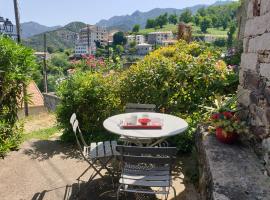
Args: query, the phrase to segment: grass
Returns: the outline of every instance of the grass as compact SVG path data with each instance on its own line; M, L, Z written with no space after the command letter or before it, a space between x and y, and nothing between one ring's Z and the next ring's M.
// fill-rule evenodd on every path
M193 24L189 24L192 25L192 31L193 36L203 36L203 35L219 37L227 37L227 34L228 30L224 30L221 28L209 28L207 29L207 33L202 33L199 27ZM162 31L172 31L173 33L177 33L177 25L170 24L168 24L163 27L164 28L153 29L155 28L145 29L141 29L138 34L146 35L151 32Z
M29 133L25 133L22 135L23 141L28 141L26 140L34 139L47 140L52 136L60 131L58 127L57 126L53 126L53 127L42 129L30 132Z

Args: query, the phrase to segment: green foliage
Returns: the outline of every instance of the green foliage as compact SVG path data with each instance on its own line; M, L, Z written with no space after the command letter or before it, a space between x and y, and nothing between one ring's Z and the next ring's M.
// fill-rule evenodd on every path
M17 147L20 141L20 135L22 127L17 121L17 111L21 104L23 99L28 100L30 96L25 96L22 100L21 96L23 89L23 85L27 85L30 78L32 78L36 70L35 56L33 54L32 50L29 49L17 44L11 39L0 36L0 156L2 156L8 151Z
M233 37L235 33L237 28L235 23L231 23L229 29L228 33L227 34L228 36L227 41L227 45L228 47L232 47L233 43Z
M118 82L117 77L113 75L109 74L106 77L99 73L87 72L84 73L78 72L67 80L64 81L59 88L58 93L62 100L62 102L58 108L57 113L58 122L64 129L63 139L70 140L74 139L70 124L69 119L73 112L76 113L79 121L81 130L88 135L91 140L99 140L103 137L104 138L109 137L108 133L100 133L104 130L102 124L106 118L119 112L120 104L120 100L117 96L116 86Z
M118 32L114 34L113 37L113 44L116 45L125 45L127 41L127 39L124 34L123 32Z
M33 132L23 134L22 137L23 141L28 141L26 140L34 139L47 140L52 136L58 132L59 132L59 128L56 126L48 128L35 131L31 131Z
M225 38L218 38L214 41L214 45L218 47L225 47L226 46L226 42L227 42Z
M171 25L172 24L176 25L178 21L177 16L176 14L172 14L168 17L168 21Z
M52 46L48 46L47 49L48 53L52 54L53 53L55 52L54 48Z
M203 33L206 33L208 28L210 28L211 24L211 19L208 17L202 17L200 20L200 28Z
M156 23L155 19L148 19L146 23L145 29L146 28L147 29L151 28L155 28L156 27Z
M132 30L133 33L138 33L140 29L140 25L139 24L135 24Z
M166 12L165 14L158 16L155 20L156 25L160 27L160 28L164 28L162 27L168 23L168 15Z
M237 83L233 82L231 77L238 77L232 70L228 69L223 61L219 60L220 56L219 52L207 46L195 42L188 44L184 41L180 41L175 45L167 47L163 47L151 53L142 60L138 62L125 71L100 71L88 71L84 73L79 72L63 82L59 88L59 92L62 102L58 109L58 119L60 123L65 130L63 137L66 139L71 139L71 127L69 123L69 116L71 116L72 112L76 112L81 123L83 131L88 134L91 140L97 140L108 136L103 130L102 123L105 118L114 114L121 113L123 105L129 102L140 103L152 103L156 104L158 109L163 110L167 113L179 116L187 120L190 126L187 132L175 137L171 141L175 146L176 144L181 152L189 152L194 144L193 135L197 125L202 119L202 109L199 105L210 105L215 94L224 94L231 93L235 90Z
M188 23L192 22L193 20L192 12L188 9L186 9L180 16L179 21L183 22Z

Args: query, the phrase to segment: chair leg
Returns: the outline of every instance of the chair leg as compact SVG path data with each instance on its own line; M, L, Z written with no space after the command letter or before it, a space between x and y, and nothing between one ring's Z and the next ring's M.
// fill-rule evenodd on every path
M117 193L117 200L119 200L120 190L122 186L121 184L118 188Z
M174 194L174 199L176 200L176 191L175 187L171 186L173 188Z

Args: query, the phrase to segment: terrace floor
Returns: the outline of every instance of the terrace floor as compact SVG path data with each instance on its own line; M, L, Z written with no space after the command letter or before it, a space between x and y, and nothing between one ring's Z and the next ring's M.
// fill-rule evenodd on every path
M56 139L48 140L40 140L32 139L22 144L20 150L9 153L6 158L0 161L0 188L1 200L46 200L89 199L93 200L100 199L117 199L111 183L111 179L102 179L98 178L88 184L82 184L79 198L74 198L78 190L78 185L76 179L88 165L80 157L74 146L70 146L62 143ZM178 161L177 176L174 177L174 182L177 192L177 200L197 200L197 193L193 186L186 178L182 172L183 160L179 159ZM122 195L122 199L142 199L140 196L128 196ZM86 179L90 175L90 171L84 178ZM149 197L143 199L150 199Z

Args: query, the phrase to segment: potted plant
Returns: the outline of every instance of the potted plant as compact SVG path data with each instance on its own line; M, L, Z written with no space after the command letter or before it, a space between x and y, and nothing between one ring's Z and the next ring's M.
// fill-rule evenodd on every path
M235 113L236 112L229 111L226 111L222 112L214 113L211 117L211 119L210 124L214 127L216 136L219 141L223 143L230 144L234 143L238 138L240 133L245 133L246 131L246 127L245 122L243 122L239 119Z

